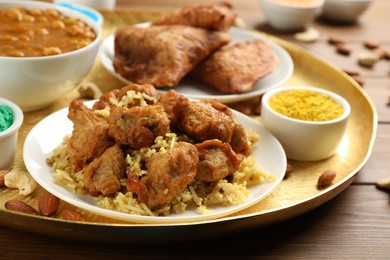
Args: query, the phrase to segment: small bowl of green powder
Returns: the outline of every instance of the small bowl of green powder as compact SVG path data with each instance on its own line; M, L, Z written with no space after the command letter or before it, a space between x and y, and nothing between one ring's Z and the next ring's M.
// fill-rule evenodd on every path
M264 126L279 140L283 147L288 158L301 161L315 161L325 159L332 156L336 153L341 141L344 136L351 109L349 103L341 96L333 92L323 89L305 86L290 86L277 88L269 91L263 95L262 100L261 116Z
M16 149L18 137L18 133L21 126L23 122L23 113L21 109L17 105L10 101L6 99L0 98L0 149L1 153L0 160L0 169L7 169L11 168L14 160Z

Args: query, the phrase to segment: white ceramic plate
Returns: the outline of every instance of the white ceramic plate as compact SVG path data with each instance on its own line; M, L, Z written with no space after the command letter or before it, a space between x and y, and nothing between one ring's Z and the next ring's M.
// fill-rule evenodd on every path
M65 201L78 207L96 214L117 219L139 223L179 223L210 220L228 215L248 207L258 202L263 199L273 191L282 180L285 173L287 161L284 151L282 147L275 137L270 134L264 127L252 119L238 112L234 111L239 121L243 124L246 129L251 129L257 132L260 136L260 140L253 152L256 154L257 162L262 168L276 177L274 181L255 185L249 188L251 194L244 203L235 206L210 208L213 212L209 214L198 214L195 209L190 209L182 214L172 214L164 217L144 216L123 213L102 208L97 205L95 198L88 194L84 195L77 195L67 190L54 180L51 173L51 169L46 163L46 159L52 155L53 149L61 143L64 136L71 133L73 128L73 123L67 118L68 110L69 109L65 108L50 115L39 122L30 132L25 140L23 157L27 168L34 179L45 189ZM90 108L94 101L90 101L86 103Z
M246 30L233 27L228 32L233 38L232 43L250 41L257 39L261 39L269 43L277 56L279 60L279 64L273 72L259 80L252 91L240 94L222 94L215 90L187 77L184 78L174 89L179 92L190 98L201 99L216 99L223 103L229 103L249 99L253 97L259 96L268 90L281 85L289 79L293 72L293 62L290 56L286 50L277 44L271 41L259 34ZM122 81L127 84L132 83L117 73L116 72L113 66L114 52L114 35L112 34L105 39L102 44L99 56L102 64L109 72ZM144 27L149 25L149 22L135 26ZM160 88L160 92L164 92L172 88Z

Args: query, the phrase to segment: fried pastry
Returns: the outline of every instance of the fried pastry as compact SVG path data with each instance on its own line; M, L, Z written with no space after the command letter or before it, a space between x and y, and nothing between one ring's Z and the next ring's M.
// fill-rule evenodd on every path
M208 29L213 30L226 31L234 24L237 14L233 11L229 5L221 3L222 4L196 5L186 6L175 10L169 15L157 21L153 22L153 24L158 25L168 25L179 24Z
M151 84L158 88L167 86L172 87L178 85L181 79L203 59L212 52L229 43L231 39L230 35L224 32L213 31L181 25L172 25L168 26L152 26L144 28L130 27L118 29L115 34L115 54L113 64L115 71L133 83L142 84Z
M259 39L251 42L242 42L231 45L225 46L213 53L195 67L190 73L193 78L225 94L233 94L244 93L250 91L254 88L254 84L261 78L272 72L276 67L278 63L278 59L270 45Z

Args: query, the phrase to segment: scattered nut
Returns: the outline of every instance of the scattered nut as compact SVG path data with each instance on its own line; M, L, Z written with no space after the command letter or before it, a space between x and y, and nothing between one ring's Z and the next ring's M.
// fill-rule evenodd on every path
M336 44L336 51L339 53L343 55L349 55L352 51L352 47L350 45L343 43L340 43Z
M261 113L261 101L258 102L257 103L256 101L255 106L253 110L253 114L256 115L260 115Z
M4 178L4 185L10 188L18 188L21 195L28 195L33 192L36 188L37 187L37 183L35 181L28 173L20 171L11 171L5 175Z
M385 51L382 49L376 48L378 49L374 49L370 51L375 54L380 58L378 59L385 59Z
M242 113L246 115L250 115L252 111L251 110L250 104L247 102L238 102L232 105L232 107L236 110L237 110Z
M350 76L359 76L360 74L357 70L351 69L343 69L344 72Z
M13 199L12 200L8 200L4 205L6 209L18 212L36 215L39 215L39 212L33 208L33 207L22 201Z
M78 90L79 94L79 98L84 99L95 99L99 98L102 94L102 92L98 87L98 86L93 83L89 82L86 82L81 85Z
M315 28L311 27L306 30L307 31L296 33L294 34L294 38L297 40L304 42L313 42L318 40L319 36L319 32Z
M294 168L292 164L288 163L287 164L286 170L285 174L284 179L287 179L294 170Z
M78 221L85 221L85 219L83 215L77 211L72 209L66 208L65 208L59 213L58 218L59 218L67 220Z
M352 75L351 78L355 80L359 85L363 87L365 85L365 81L364 80L361 76L357 75Z
M320 188L325 188L331 185L333 181L336 176L336 172L332 170L326 170L328 171L324 171L320 176L318 180L317 187Z
M386 177L388 178L381 179L377 181L376 186L379 189L386 190L390 191L390 177Z
M363 44L366 48L370 49L374 49L379 48L380 44L378 41L372 40L367 40L363 42Z
M384 49L383 52L383 59L388 60L390 60L390 49Z
M41 214L45 216L49 216L56 212L58 208L60 203L60 199L48 192L44 192L39 199L38 203L38 207Z
M360 53L358 57L358 64L365 67L371 67L379 60L379 56L376 54L372 52L362 52L364 53Z
M330 36L328 40L328 44L329 43L333 45L340 44L345 44L345 42L342 38L335 36Z
M0 172L0 187L4 186L5 185L4 180L5 176L9 171L10 170L1 169Z

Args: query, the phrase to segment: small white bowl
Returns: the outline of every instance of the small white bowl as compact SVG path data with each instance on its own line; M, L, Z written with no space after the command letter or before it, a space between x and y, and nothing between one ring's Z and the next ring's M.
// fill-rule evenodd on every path
M18 133L21 126L23 122L23 113L21 109L14 103L6 99L0 98L0 105L8 107L12 110L13 116L13 122L11 126L7 129L1 132L0 133L0 149L1 153L0 160L0 169L7 169L11 168L14 160L16 149L18 137Z
M372 2L374 0L325 0L323 8L322 16L327 19L332 21L344 23L350 23L356 21L361 14L365 12Z
M0 9L23 7L27 9L55 9L67 16L79 19L90 25L96 33L97 37L92 43L80 49L70 52L62 54L50 56L32 57L0 57L0 89L1 97L8 99L14 102L24 111L31 111L40 109L48 105L72 91L87 75L90 71L95 62L99 48L102 35L100 26L89 17L79 12L50 3L35 1L0 1Z
M116 0L55 0L52 2L57 3L67 3L79 5L86 6L96 9L104 9L111 10L115 8L116 4Z
M271 90L265 93L262 98L261 117L264 125L281 143L289 159L301 161L316 161L325 159L335 154L345 132L351 109L349 103L342 97L332 92L322 89L304 86L291 86L287 87L282 87ZM297 89L300 90L308 90L327 95L331 99L342 106L344 110L343 114L339 117L335 119L326 121L309 121L296 119L285 116L272 109L268 103L271 97L278 93Z
M307 25L311 23L316 17L320 15L324 1L325 0L313 0L309 2L298 4L288 0L260 0L260 3L267 19L270 25L276 29L282 31L295 31L304 29Z

